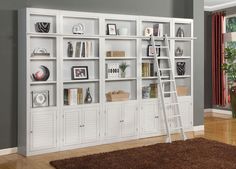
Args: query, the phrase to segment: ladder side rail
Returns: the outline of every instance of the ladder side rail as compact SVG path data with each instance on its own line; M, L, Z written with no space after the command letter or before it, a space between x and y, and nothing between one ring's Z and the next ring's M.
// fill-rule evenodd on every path
M159 89L160 87L161 99L162 109L164 117L165 124L167 132L167 142L171 142L171 138L169 126L167 120L168 120L166 114L166 110L164 97L164 93L162 83L160 71L158 66L158 62L156 49L155 46L156 48L155 41L153 35L151 35L151 40L154 52L154 64L156 68L157 72L158 79Z
M174 79L173 84L172 86L174 91L176 91L175 95L174 93L175 101L176 103L179 103L179 101L177 93L177 88L175 79L174 72L172 64L172 62L169 58L169 64L168 62L170 69L171 67L172 71L170 71L170 77L171 75L170 80L171 78ZM180 116L181 117L177 118L179 123L178 126L179 124L181 128L180 129L182 134L183 140L186 140L186 137L184 133L183 124L182 117L180 111L180 109L179 104L177 104L176 106L175 104L175 109L177 112L176 116L177 115L180 115ZM165 34L165 45L168 46L169 46L169 42L167 37ZM171 58L170 57L170 53L168 52L167 52L167 57Z

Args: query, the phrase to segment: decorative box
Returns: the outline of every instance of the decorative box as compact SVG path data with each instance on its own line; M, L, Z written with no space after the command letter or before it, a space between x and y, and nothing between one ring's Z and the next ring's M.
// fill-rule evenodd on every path
M107 102L108 101L112 102L119 101L125 101L129 99L129 93L122 91L112 91L114 92L110 92L106 93Z
M188 95L188 87L184 86L177 86L177 92L178 96L184 96Z
M107 51L106 56L109 57L125 57L125 51Z

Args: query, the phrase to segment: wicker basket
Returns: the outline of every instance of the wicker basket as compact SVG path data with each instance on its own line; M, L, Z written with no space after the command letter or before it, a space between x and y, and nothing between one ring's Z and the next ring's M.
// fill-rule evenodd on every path
M177 92L178 96L187 96L188 94L188 87L184 86L177 86Z
M106 93L107 102L108 101L112 102L119 101L125 101L129 99L129 93L123 91L119 91L117 92L113 91L113 92Z

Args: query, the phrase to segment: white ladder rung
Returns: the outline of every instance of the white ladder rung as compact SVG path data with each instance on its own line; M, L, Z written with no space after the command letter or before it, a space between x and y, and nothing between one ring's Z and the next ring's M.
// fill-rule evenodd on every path
M175 81L173 80L162 80L162 83L173 82Z
M171 71L173 69L169 68L161 68L158 70L163 71Z
M183 127L178 127L174 128L170 128L172 131L179 130L183 129Z
M169 116L168 119L179 118L182 116L180 115L172 115L174 116Z
M166 103L165 106L172 106L179 105L179 103Z
M175 91L172 91L168 92L162 92L165 94L173 94L178 92Z

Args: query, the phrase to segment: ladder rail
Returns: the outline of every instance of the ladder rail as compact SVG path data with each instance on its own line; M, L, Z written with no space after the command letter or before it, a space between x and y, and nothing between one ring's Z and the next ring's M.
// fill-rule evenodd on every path
M170 79L172 78L174 79L173 84L172 86L174 91L176 91L176 92L175 96L174 96L176 100L174 100L178 103L179 103L179 99L177 94L177 90L175 78L173 68L171 59L170 58L168 62L170 69L171 67L172 71L170 71L170 73L172 77L170 77ZM175 106L175 109L177 109L177 115L180 115L181 117L182 118L178 118L179 123L181 127L181 132L183 140L186 140L186 137L184 133L183 124L182 117L180 111L179 104ZM169 40L167 39L167 35L164 36L165 46L169 46ZM167 57L171 58L170 57L170 52L167 52Z
M166 108L167 104L165 102L165 94L168 93L170 94L170 101L175 103L174 109L177 113L173 114L176 116L176 115L180 117L178 118L177 119L177 125L179 125L179 128L181 132L183 140L185 140L187 139L184 132L183 125L182 117L180 112L179 103L177 92L176 82L175 79L174 72L171 59L170 58L169 39L166 34L165 36L164 34L163 40L167 48L162 48L167 50L167 57L169 69L165 69L169 71L170 91L165 93L164 88L163 90L164 86L165 80L163 84L161 77L161 70L165 70L163 69L161 69L158 65L158 57L157 52L155 46L155 40L153 35L151 35L151 42L154 52L154 64L157 72L158 80L161 96L161 101L163 112L164 119L167 133L167 137L166 142L171 142L171 136L170 127L168 123L167 113ZM154 75L155 73L155 68L154 70ZM173 110L173 107L170 108ZM174 98L175 100L172 99ZM172 89L172 93L171 91Z
M167 122L166 110L165 108L164 95L162 91L163 91L163 86L161 84L161 80L160 76L161 77L158 65L157 53L155 47L155 41L153 36L152 34L151 39L152 43L154 52L154 63L155 61L154 65L156 65L156 69L158 78L158 81L159 87L161 91L161 101L162 107L164 118L166 128L167 132L168 139L169 138L171 137L170 132L169 126ZM171 142L171 140L168 140L168 142ZM155 68L154 70L154 75L155 73Z

